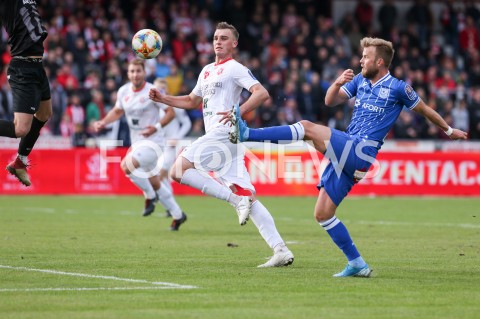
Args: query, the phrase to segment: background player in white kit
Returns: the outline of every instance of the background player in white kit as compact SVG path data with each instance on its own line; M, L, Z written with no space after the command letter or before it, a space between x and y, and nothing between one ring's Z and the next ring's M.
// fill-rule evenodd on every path
M198 139L190 146L186 148L176 160L171 170L171 176L175 181L198 189L206 194L229 202L237 211L240 225L244 225L250 216L264 239L274 252L273 258L258 267L273 267L290 265L294 260L294 256L288 248L278 232L271 214L255 197L255 190L252 184L244 163L244 147L229 142L229 125L224 123L227 118L232 106L239 103L242 90L245 89L252 93L248 100L242 105L243 112L247 112L255 108L268 99L269 95L265 88L257 81L248 69L233 59L233 53L238 44L238 33L234 26L222 22L217 25L214 35L213 43L216 57L215 62L207 65L203 68L198 78L197 84L189 95L177 96L166 95L155 89L150 90L150 99L184 109L196 109L203 101L203 114L206 134ZM209 176L207 172L214 172L216 179Z
M166 145L163 158L163 164L160 170L159 178L160 178L161 187L168 188L170 191L172 197L173 195L173 191L170 177L169 179L168 173L174 162L178 154L177 141L185 137L190 131L192 124L187 112L183 109L178 108L174 108L175 113L175 117L165 126L163 128L166 140ZM156 78L153 83L154 85L160 92L169 94L166 80L163 78ZM159 195L159 200L165 208L166 206L163 197ZM167 208L167 217L171 216L170 212ZM160 109L161 116L163 117L164 111Z
M127 154L121 161L121 168L130 180L143 191L145 198L145 209L142 215L147 216L152 213L159 196L164 196L167 189L160 187L158 159L162 156L165 143L165 138L162 127L170 122L175 115L173 108L161 103L156 103L149 99L148 94L153 84L146 82L145 64L143 60L135 59L128 64L128 78L130 82L124 85L119 89L115 106L108 112L104 118L94 123L95 131L100 131L108 124L118 120L125 114L129 126L132 145ZM171 195L168 203L171 214L174 219L171 226L171 230L177 230L182 223L186 221L186 216ZM160 118L160 107L165 111L165 116Z

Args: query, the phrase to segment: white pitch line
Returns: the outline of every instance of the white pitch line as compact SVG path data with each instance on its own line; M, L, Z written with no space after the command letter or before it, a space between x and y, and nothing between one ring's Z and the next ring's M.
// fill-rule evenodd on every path
M148 284L155 285L159 285L164 286L169 288L188 289L193 289L198 288L197 286L185 285L181 285L173 283L165 282L153 282L145 280L140 279L136 279L124 278L113 276L91 275L92 274L75 273L67 272L45 269L39 269L24 267L17 267L4 265L0 265L0 268L16 270L38 272L47 273L57 275L62 275L80 277L93 278L111 280L131 282Z
M28 212L33 212L50 213L55 213L55 209L51 208L33 207L25 207L22 209Z
M89 288L85 287L79 288L27 288L23 289L19 288L15 288L9 289L10 288L0 289L0 293L3 292L34 292L41 291L39 292L54 291L114 291L137 290L150 290L173 289L178 289L177 287L155 286L150 287L103 287ZM181 288L184 289L189 289L187 288Z

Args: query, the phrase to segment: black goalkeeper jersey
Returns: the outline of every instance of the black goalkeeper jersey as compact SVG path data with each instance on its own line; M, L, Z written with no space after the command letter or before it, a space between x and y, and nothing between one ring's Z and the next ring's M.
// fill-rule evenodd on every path
M35 0L0 0L0 22L4 27L9 36L8 44L10 45L12 56L42 56L44 52L43 43L48 34L47 30L42 24Z

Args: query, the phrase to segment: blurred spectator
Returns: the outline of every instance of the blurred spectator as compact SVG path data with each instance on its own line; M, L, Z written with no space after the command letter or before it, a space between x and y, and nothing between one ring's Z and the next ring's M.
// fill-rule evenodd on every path
M473 18L471 16L467 16L465 22L465 26L459 35L459 46L462 54L466 57L470 51L478 51L480 48L480 33L474 22Z
M172 56L176 63L180 65L182 58L187 52L193 48L193 43L188 39L186 34L181 29L177 30L176 35L171 41L172 51Z
M354 13L355 18L358 23L361 32L365 35L367 34L373 22L374 13L373 11L373 7L370 2L369 0L358 0Z
M328 122L328 127L336 129L342 131L346 131L348 124L347 120L345 119L345 115L343 110L341 109L336 109L334 113L334 117L331 118Z
M313 89L311 84L307 82L303 82L301 85L300 91L297 97L297 101L298 109L303 119L309 120L313 122L317 122L323 118L324 100L325 95L321 88L317 87Z
M265 101L257 110L257 117L258 121L257 126L261 127L265 127L274 126L278 125L277 112L277 110L273 102L271 97Z
M180 33L184 35L187 37L191 35L194 29L193 19L189 16L188 8L184 7L182 7L179 12L179 14L173 17L171 25L171 30L175 32Z
M480 87L477 87L472 90L472 97L471 101L468 106L469 114L469 137L472 139L480 139Z
M428 44L428 40L430 37L431 30L433 26L433 16L430 7L430 3L426 0L415 0L414 5L408 10L407 15L407 20L415 25L416 33L419 39L420 49L426 49Z
M178 95L180 92L183 82L183 75L179 71L177 66L174 62L170 67L170 71L168 75L165 78L168 88L168 92L172 95Z
M460 99L462 100L458 100L455 106L451 111L452 119L454 127L469 133L469 114L467 108L467 104L465 99Z
M440 18L440 22L443 30L443 34L445 38L445 43L455 49L459 46L457 45L458 33L458 27L457 12L454 6L455 2L454 0L446 0L445 5L441 12Z
M104 99L102 92L98 90L92 90L91 95L91 101L87 104L86 109L86 129L87 135L91 137L96 135L93 125L94 122L99 120L105 116L105 112Z
M211 36L212 38L214 32L214 28L209 12L206 8L202 8L199 12L198 16L194 17L194 28L197 34L203 34L207 39L211 39Z
M13 98L11 90L9 85L7 81L6 84L1 88L0 93L0 119L13 121Z
M214 48L209 34L208 38L206 32L202 30L197 33L197 38L196 42L195 47L197 54L202 55L207 55L209 56L214 54Z
M476 1L470 0L465 0L465 13L466 17L471 17L474 22L476 22L476 27L477 29L480 28L480 10L476 5Z
M393 129L393 133L395 138L404 139L414 139L418 138L418 130L415 124L413 114L409 111L402 111L399 116L399 117L395 123Z
M378 15L378 20L380 24L381 28L381 37L385 39L389 40L392 29L396 24L396 20L398 12L397 11L394 0L384 0L379 10Z
M80 85L79 86L79 81L77 77L73 74L72 69L72 65L68 64L63 64L63 65L59 71L58 70L57 79L58 83L64 88L70 90L78 90Z
M302 117L299 111L298 112L297 104L296 100L293 98L287 98L285 102L283 107L280 110L281 113L283 113L284 119L284 123L290 125L302 120Z
M66 92L56 79L54 79L50 82L50 86L52 105L53 111L52 116L46 124L48 125L50 132L54 135L62 135L60 128L60 124L62 120L63 115L66 109L68 101L68 97Z
M169 75L170 70L170 66L173 62L168 59L167 55L163 54L159 54L156 59L156 64L154 77L157 78L164 78L168 75Z
M85 146L85 133L84 129L85 121L85 112L84 108L80 103L80 97L76 94L71 96L69 105L66 110L62 119L62 135L66 134L70 134L72 141L72 146Z

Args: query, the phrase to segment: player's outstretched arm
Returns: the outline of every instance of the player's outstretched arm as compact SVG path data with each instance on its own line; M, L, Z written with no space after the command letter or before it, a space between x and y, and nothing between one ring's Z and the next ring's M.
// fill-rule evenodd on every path
M413 109L413 110L422 115L433 123L438 127L444 131L452 140L457 140L461 139L464 140L468 138L468 134L462 130L451 128L441 116L433 109L427 105L421 100L420 101Z
M118 120L122 117L124 113L123 109L117 108L119 107L114 107L106 114L104 118L100 120L93 123L95 132L97 132L97 133L103 129L107 125Z
M326 93L325 100L325 105L332 107L344 102L348 100L348 96L344 91L340 89L343 85L353 80L355 75L352 69L347 69L335 80L329 88Z
M173 106L178 108L187 109L193 109L197 108L200 103L202 102L202 98L192 93L188 95L176 96L169 95L161 93L157 88L151 88L149 92L149 97L151 100Z

